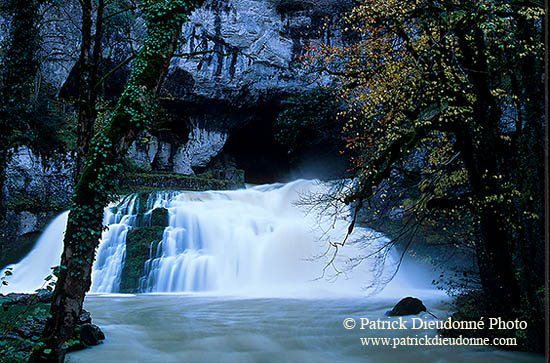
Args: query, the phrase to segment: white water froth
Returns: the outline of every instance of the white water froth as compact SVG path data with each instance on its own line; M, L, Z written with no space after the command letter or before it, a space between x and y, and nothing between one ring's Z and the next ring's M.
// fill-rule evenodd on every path
M117 292L119 288L121 273L126 252L126 237L127 233L135 224L137 213L136 205L137 195L131 195L123 200L117 208L115 213L110 207L105 209L103 225L110 227L102 234L102 241L99 245L92 271L92 281L91 292Z
M233 191L187 192L162 192L152 193L146 203L144 217L138 217L138 198L130 195L114 210L106 208L104 222L110 228L103 233L92 275L92 293L118 293L121 274L126 252L126 235L131 228L147 224L153 209L161 207L168 209L169 225L165 228L162 241L151 241L150 258L145 264L139 288L140 292L167 293L201 293L229 295L299 297L318 296L340 296L365 294L362 288L372 280L374 267L368 260L350 271L351 258L373 251L389 240L372 230L357 227L346 245L341 248L334 264L343 273L334 283L326 280L334 271L330 266L323 278L323 271L331 257L332 249L328 249L328 241L341 242L344 238L349 224L346 218L331 219L326 217L320 219L317 213L307 213L296 204L305 194L327 192L328 186L312 181L299 180L286 184L274 184ZM9 279L9 291L28 292L40 287L51 266L59 264L62 247L63 232L68 213L66 212L51 223L29 255L13 267L14 276Z

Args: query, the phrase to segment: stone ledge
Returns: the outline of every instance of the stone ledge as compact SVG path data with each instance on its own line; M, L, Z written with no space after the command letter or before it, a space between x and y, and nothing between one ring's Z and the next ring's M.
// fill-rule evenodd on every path
M123 190L131 192L162 189L179 190L199 191L214 190L224 190L244 188L244 170L228 170L194 176L189 176L171 173L128 173L121 178L120 183Z

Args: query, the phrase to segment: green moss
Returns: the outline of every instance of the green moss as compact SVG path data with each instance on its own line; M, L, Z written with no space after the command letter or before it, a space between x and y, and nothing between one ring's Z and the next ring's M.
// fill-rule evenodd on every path
M14 241L8 239L0 241L0 269L10 264L16 263L19 261L31 251L35 243L40 236L42 232L33 232L21 236Z
M10 330L25 320L32 319L33 317L40 318L46 318L49 312L50 304L48 303L35 303L30 305L24 304L16 304L10 305L5 308L0 308L0 331ZM11 299L2 297L0 300L0 307L3 302L10 300Z
M24 195L18 195L10 199L5 208L16 212L27 211L33 213L49 212L53 211L58 212L68 209L68 205L67 204L57 200L44 198L40 198L36 196Z
M151 227L141 227L135 228L129 231L126 238L126 255L123 268L121 275L120 292L135 292L139 285L139 279L142 275L145 261L149 259L150 255L150 247L152 242L161 242L165 226L153 226Z
M128 172L122 177L120 193L149 193L153 191L166 190L198 191L217 190L224 190L244 188L244 171L235 169L230 172L236 176L234 180L218 178L214 177L212 173L206 173L198 175L185 175L166 172L143 173L135 172Z
M164 227L168 225L168 210L165 208L156 208L152 211L151 216L151 226L157 226Z

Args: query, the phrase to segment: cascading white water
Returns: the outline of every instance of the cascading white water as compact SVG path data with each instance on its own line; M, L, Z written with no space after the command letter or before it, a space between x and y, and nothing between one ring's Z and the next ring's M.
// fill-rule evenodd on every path
M96 255L96 259L92 273L92 291L103 292L117 292L119 285L119 279L125 252L125 240L127 231L134 226L137 211L136 206L137 198L134 194L123 199L114 213L112 208L106 208L104 214L104 225L110 227L103 232L101 242ZM60 264L63 247L63 239L69 212L66 211L54 219L39 238L31 252L17 264L10 265L0 272L1 277L6 269L11 268L13 274L6 279L8 286L1 289L11 292L29 293L45 286L45 277L53 273L51 268Z
M328 241L339 242L344 239L348 225L345 219L320 218L317 213L307 213L295 204L301 197L312 192L326 192L328 187L315 181L300 180L286 184L276 184L232 191L188 192L157 192L150 195L146 203L144 217L137 218L139 206L137 196L127 197L114 211L106 208L104 220L109 229L103 233L92 275L92 292L118 292L126 250L126 236L129 230L141 224L147 224L153 210L160 207L168 209L169 222L164 231L161 242L151 240L150 257L145 264L139 287L140 292L182 292L213 291L226 294L250 293L261 296L290 295L312 291L322 291L326 293L340 295L347 292L358 294L369 276L371 267L364 264L344 278L340 278L336 284L331 284L321 277L333 250L328 249ZM67 218L65 214L54 221L28 256L14 267L14 275L20 275L33 255L32 263L48 269L58 263L61 251L62 227ZM366 254L359 243L349 243L340 250L334 265L345 273L352 260L348 258ZM375 250L388 239L368 229L357 228L351 240L370 240L369 250ZM44 277L34 266L33 283L25 277L20 277L24 284L10 280L10 291L23 291L40 287L36 282ZM43 256L41 251L48 248L57 252L53 256Z
M230 293L241 291L262 295L301 290L307 288L323 288L331 290L342 284L330 285L320 278L327 256L315 260L327 250L326 240L342 241L347 231L348 223L343 219L320 222L328 225L320 225L315 213L307 215L295 204L301 196L313 191L324 191L327 187L316 182L300 180L293 183L254 187L249 189L225 192L183 193L172 195L167 199L165 195L159 195L153 204L165 206L169 212L169 226L165 229L162 241L151 248L152 256L145 264L145 275L142 279L140 289L145 292L183 292L215 290ZM385 238L365 229L358 228L352 239L369 234L369 240L378 239L376 245L386 242ZM356 247L348 246L338 257L337 265L344 269L345 256L360 255Z
M120 277L126 251L126 237L128 230L132 228L135 224L137 213L136 205L137 195L130 195L123 200L113 213L113 208L107 208L105 211L103 224L110 227L102 233L102 241L98 249L92 272L92 282L91 291L96 292L114 292L118 291L120 282Z

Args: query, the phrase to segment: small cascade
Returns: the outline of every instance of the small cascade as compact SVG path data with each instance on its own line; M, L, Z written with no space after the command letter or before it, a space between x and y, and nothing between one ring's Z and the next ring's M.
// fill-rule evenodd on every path
M135 226L139 206L135 204L138 196L134 194L126 197L117 207L107 208L105 211L103 224L109 228L102 235L102 240L96 254L96 260L93 267L91 292L116 292L119 288L121 272L123 266L126 250L126 236L129 230Z
M93 268L91 291L101 293L118 292L127 256L127 238L129 230L135 229L134 234L141 234L139 228L151 227L153 212L160 207L167 211L167 225L154 227L159 231L158 239L145 243L140 253L146 257L137 265L142 267L134 292L196 292L213 291L225 294L253 293L257 295L291 295L306 289L327 291L334 295L353 290L357 295L370 277L381 278L373 272L375 266L363 263L351 272L349 267L354 263L350 258L368 254L389 240L370 229L357 228L334 262L343 277L335 284L326 281L325 268L331 257L332 250L328 248L330 242L343 241L349 224L346 219L347 206L339 206L342 218L325 217L297 205L303 196L312 193L327 193L329 186L313 181L299 180L291 183L258 186L234 191L184 192L169 191L153 192L144 200L135 195L126 196L117 207L105 209L104 224L109 227L104 231ZM14 275L25 281L23 285L10 280L10 291L40 287L37 282L43 278L50 267L59 263L63 234L68 213L64 213L50 225L31 253L14 267ZM20 275L31 263L45 267ZM43 254L47 248L50 255Z

